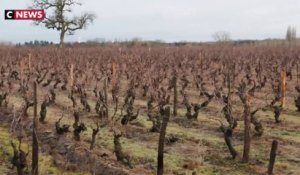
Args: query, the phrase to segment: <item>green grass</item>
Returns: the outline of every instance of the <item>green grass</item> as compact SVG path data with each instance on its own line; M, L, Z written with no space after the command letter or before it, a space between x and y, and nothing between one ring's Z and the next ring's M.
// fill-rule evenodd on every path
M0 162L4 162L4 164L0 163L0 174L6 174L10 171L13 171L7 168L12 166L10 163L10 159L12 158L13 154L13 150L10 142L13 141L16 145L18 148L18 141L10 135L10 134L6 128L0 127L0 148L1 146L0 153L1 157L0 158ZM39 159L39 174L42 175L47 175L51 174L56 175L87 175L87 173L83 173L65 172L59 169L53 165L53 163L52 156L48 155L44 155L40 152ZM26 153L29 147L29 153L27 158L27 162L30 166L31 159L30 158L31 152L31 148L26 142L21 144L21 149L24 150Z
M167 135L172 134L181 139L185 145L193 144L198 141L199 143L198 147L210 148L208 153L207 151L201 161L202 165L194 170L201 175L230 175L251 174L255 175L266 170L268 159L271 138L276 138L298 145L300 142L300 132L295 129L291 130L288 126L296 126L300 124L300 118L290 107L281 115L282 123L278 125L274 124L273 112L269 110L265 111L261 111L256 114L259 120L262 120L265 132L262 138L252 140L250 156L252 161L260 161L263 163L258 165L240 164L240 157L235 160L229 159L230 155L224 142L223 135L218 130L220 123L212 118L216 117L226 123L222 114L218 113L220 106L210 103L209 110L202 110L197 121L188 121L185 117L185 108L178 108L178 114L183 118L184 122L191 122L191 127L184 127L174 122L170 122L167 129ZM121 141L123 147L123 151L130 156L134 166L138 166L151 165L150 171L155 173L157 155L158 133L150 133L146 131L140 135L128 139L122 136ZM50 127L60 117L62 112L65 116L61 123L73 124L73 115L69 112L71 103L64 91L57 94L57 105L49 106L46 120ZM173 174L176 172L183 172L187 174L192 174L192 171L183 169L184 161L191 158L182 152L176 143L165 153L165 168L166 174ZM53 165L51 155L41 155L40 169L42 174L83 174L85 173L64 172ZM107 127L100 129L96 143L98 147L107 149L113 153L113 132ZM284 174L294 172L295 175L300 171L298 167L295 163L289 163L286 157L279 155L277 163L275 167L276 171ZM0 143L10 154L3 157L7 163L11 155L10 136L5 128L0 128ZM237 134L240 138L243 134L243 123L241 120L238 126L235 130L233 141L235 147L241 156L243 149L243 143L242 138L237 139ZM94 124L91 118L86 116L91 116L96 113L82 113L81 119L88 125L88 130L82 134L82 141L91 141L91 128ZM147 114L141 113L137 120L144 128L141 129L148 130L151 128L152 124L148 119ZM10 102L14 103L16 108L20 108L23 101L19 96L15 95L10 97ZM0 164L0 174L5 174L4 172L9 171L5 165ZM95 99L91 97L88 101L91 106L92 111L94 111ZM137 100L138 106L145 106L145 101ZM39 91L37 95L41 98L46 91ZM140 128L135 130L133 126L128 132L138 132ZM283 146L281 151L288 152L288 149ZM30 108L28 114L32 115L32 108ZM22 146L27 149L25 142ZM81 106L78 100L77 98L78 106ZM241 110L241 106L237 106L238 109ZM113 113L112 108L109 113ZM191 159L198 160L195 157ZM41 102L42 98L37 101ZM256 171L256 168L261 169ZM62 109L69 109L64 111ZM297 150L300 149L292 147Z

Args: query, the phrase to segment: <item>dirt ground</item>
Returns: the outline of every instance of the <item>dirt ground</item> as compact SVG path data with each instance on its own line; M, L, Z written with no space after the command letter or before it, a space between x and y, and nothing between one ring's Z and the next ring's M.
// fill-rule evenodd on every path
M220 124L218 120L225 121L223 115L220 111L222 107L217 102L213 102L200 113L197 121L191 121L184 117L185 108L180 105L178 117L172 117L167 129L167 136L165 150L165 174L184 174L188 175L194 173L206 175L257 175L266 173L272 141L276 138L279 142L278 154L274 171L278 175L300 175L300 113L295 112L295 107L289 102L281 116L282 123L276 124L271 110L260 111L256 114L258 119L262 121L265 133L260 137L253 136L251 141L250 164L241 163L241 156L243 148L243 121L238 121L238 128L234 131L233 143L239 154L237 160L232 160L223 138L223 133L219 131ZM40 124L38 134L41 147L40 166L40 174L92 174L91 169L96 174L135 174L144 175L156 174L156 160L159 134L149 132L151 125L146 113L146 101L142 99L137 100L137 104L142 110L137 120L128 125L125 130L125 136L121 140L124 152L129 155L133 165L131 169L117 162L113 152L113 134L110 127L101 128L96 140L96 148L92 151L88 150L91 139L92 128L95 127L93 122L94 112L88 113L80 112L81 119L89 128L83 133L81 142L73 142L72 133L61 136L56 135L54 123L64 114L61 124L72 124L73 118L69 100L65 92L57 92L56 104L49 107L45 124ZM12 150L9 143L11 139L17 140L9 134L10 123L13 117L13 112L22 106L22 99L17 93L10 97L9 110L1 108L0 147L0 174L14 174L9 160L12 156ZM24 132L30 131L33 109L29 108L29 118L23 122L25 127ZM42 101L43 95L48 89L38 87L39 107ZM31 137L27 137L21 146L26 150L30 145ZM95 106L96 98L89 98L90 105ZM237 111L242 110L241 106L236 106ZM292 102L292 97L287 99ZM113 112L111 108L110 112L111 116Z

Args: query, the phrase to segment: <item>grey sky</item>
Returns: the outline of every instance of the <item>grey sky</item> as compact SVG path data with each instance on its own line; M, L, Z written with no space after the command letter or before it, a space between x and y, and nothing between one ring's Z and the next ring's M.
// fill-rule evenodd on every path
M212 34L217 31L228 31L233 39L248 39L283 38L288 25L293 25L300 30L300 0L208 0L106 0L81 0L83 6L76 9L78 14L83 11L94 12L97 16L95 22L84 31L79 31L73 36L67 36L66 41L75 41L80 37L82 41L97 38L103 38L108 40L119 39L130 39L136 37L148 40L154 40L158 39L166 41L205 41L212 40ZM27 7L31 4L32 0L0 0L0 41L5 41L22 42L36 39L58 42L58 32L51 30L47 30L42 27L32 25L31 21L5 21L3 15L5 9L23 9Z

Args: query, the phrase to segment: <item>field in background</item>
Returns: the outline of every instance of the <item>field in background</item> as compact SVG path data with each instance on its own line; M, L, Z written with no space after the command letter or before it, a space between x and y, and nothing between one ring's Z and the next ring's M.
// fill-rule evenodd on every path
M274 170L275 174L300 174L300 115L294 103L295 98L300 95L295 89L299 84L300 78L298 70L300 49L296 48L289 49L284 46L233 46L229 45L189 46L132 46L112 45L99 47L87 46L65 48L60 50L52 47L12 47L0 48L1 72L0 94L8 93L7 98L1 103L0 114L0 156L0 174L8 174L17 171L11 169L10 159L13 155L9 140L14 139L15 143L21 132L23 139L22 149L26 151L31 144L31 132L34 108L28 107L28 116L24 116L25 99L32 101L33 95L33 81L38 81L38 117L43 102L50 100L52 89L56 97L54 102L48 105L45 123L39 123L38 135L40 146L40 174L89 174L95 171L99 174L156 174L157 155L159 132L150 132L153 124L149 116L150 112L159 115L160 102L165 95L171 97L166 105L173 109L174 88L171 83L173 78L177 77L178 101L177 116L171 115L167 130L164 153L165 174L193 174L214 175L265 174L267 170L272 140L276 139L279 143L278 154ZM253 124L251 128L251 144L250 159L248 163L242 163L244 136L244 105L239 97L239 88L244 81L246 85L247 93L251 94L250 111L264 107L255 114L265 130L261 136L257 136ZM232 114L238 125L233 131L233 144L238 153L237 158L233 161L224 140L224 134L220 129L221 124L228 126L223 110L225 104L221 97L228 94L228 77L232 84ZM273 107L281 103L278 99L273 106L269 105L276 97L281 80L280 75L284 68L287 74L286 104L280 115L281 123L275 123ZM114 153L114 132L122 132L121 143L124 153L129 156L133 169L117 160ZM81 134L81 141L74 141L73 134L74 110L79 112L80 120L88 129ZM133 110L134 115L139 109L138 117L124 125L121 121L127 113L126 100L130 93L134 93ZM214 96L207 106L202 107L196 119L187 117L187 101L194 111L196 104L202 104L208 99L204 92ZM95 109L100 98L100 93L104 93L107 87L108 118ZM56 134L55 123L63 116L60 124L69 124L71 132L60 135ZM90 150L93 129L97 122L103 125L97 135L94 149ZM148 104L152 96L156 108L149 112ZM72 104L71 95L75 99L76 105ZM30 168L31 153L27 161ZM90 111L85 107L86 102L90 107ZM14 122L19 116L20 122Z

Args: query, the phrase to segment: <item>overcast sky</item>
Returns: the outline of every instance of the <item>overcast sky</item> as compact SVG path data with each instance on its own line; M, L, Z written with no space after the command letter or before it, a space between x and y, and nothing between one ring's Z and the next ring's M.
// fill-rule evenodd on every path
M212 40L212 34L217 31L228 31L233 39L252 39L281 38L285 37L285 33L288 26L292 25L300 30L300 0L208 0L107 0L80 0L83 4L80 8L76 8L76 14L85 11L96 13L97 18L93 24L89 26L87 30L79 31L73 36L67 36L65 41L77 41L79 37L83 41L95 38L103 38L107 40L122 39L122 40L137 37L147 40L162 40L170 42L175 41L207 41ZM32 0L0 0L0 41L4 41L21 42L33 40L46 40L58 42L59 36L56 31L44 29L43 27L35 26L29 21L4 21L4 9L25 9L31 4Z

